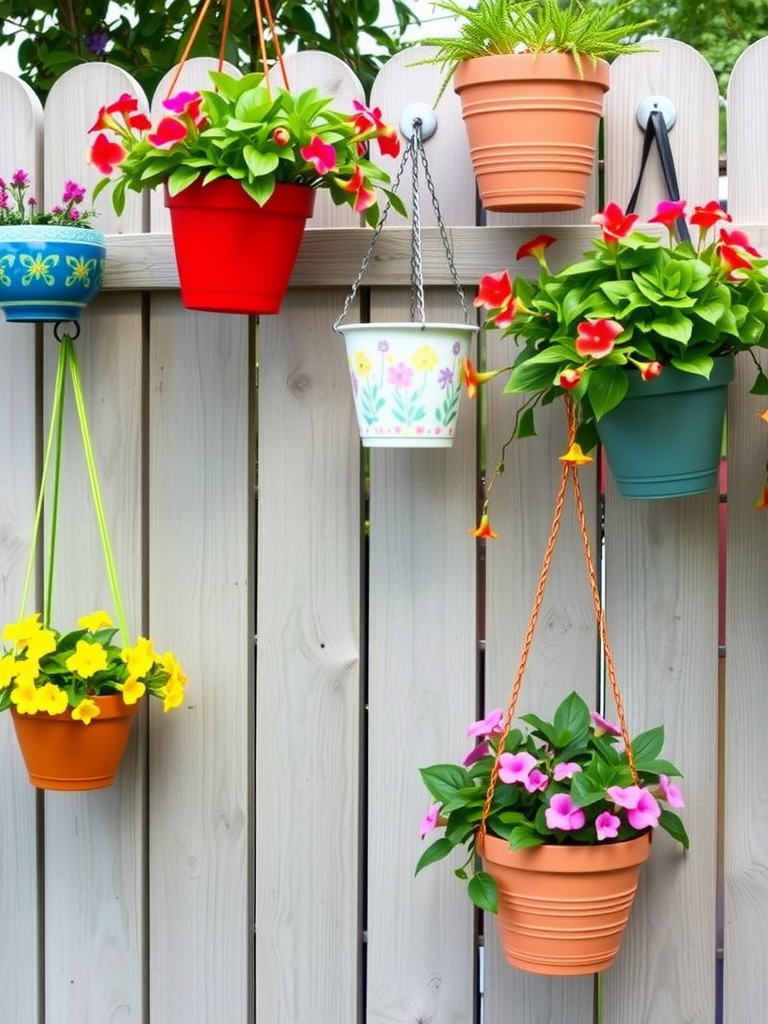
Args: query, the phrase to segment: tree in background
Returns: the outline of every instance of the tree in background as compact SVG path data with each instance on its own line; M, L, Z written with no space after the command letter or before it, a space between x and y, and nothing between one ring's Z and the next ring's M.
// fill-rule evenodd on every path
M768 4L763 0L636 0L631 13L638 20L649 18L655 21L657 34L665 35L687 43L703 55L716 74L721 95L725 96L730 73L740 54L752 43L768 34Z
M129 71L150 97L163 75L178 62L200 5L189 0L134 0L130 3L117 3L112 0L0 0L0 46L19 42L20 77L44 100L54 81L72 66L89 61L108 61ZM282 47L331 52L353 68L367 91L383 61L400 48L403 32L418 20L406 0L391 0L396 26L382 28L379 0L273 0L271 7ZM228 32L225 59L244 72L260 69L258 34L252 0L236 0ZM218 55L225 5L220 1L211 5L190 56ZM270 56L275 55L268 40Z

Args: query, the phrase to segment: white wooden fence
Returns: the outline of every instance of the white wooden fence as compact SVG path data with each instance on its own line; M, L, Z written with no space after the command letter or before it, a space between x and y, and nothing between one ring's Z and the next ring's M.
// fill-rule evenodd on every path
M596 1018L593 979L550 980L515 972L501 958L491 919L478 972L476 922L462 887L444 865L412 877L421 846L415 831L428 801L417 768L465 753L467 723L478 715L477 544L469 534L477 503L476 410L465 401L453 450L371 452L367 621L363 613L363 474L342 342L331 329L370 237L347 212L320 202L282 312L254 326L246 318L195 314L181 308L165 209L133 196L119 223L103 197L100 224L110 237L106 289L83 319L80 349L105 497L132 628L175 650L190 676L187 706L165 717L157 704L144 711L116 786L89 794L39 794L28 785L7 714L0 722L0 1022L20 1024L468 1024L483 1013L486 1024L591 1024ZM608 624L632 731L664 721L668 755L684 769L691 851L684 857L663 834L655 841L619 961L603 978L602 1021L612 1024L766 1024L768 1014L768 790L764 739L768 713L768 515L755 509L768 455L768 429L755 417L766 401L747 394L752 368L746 356L730 395L726 657L718 657L718 495L652 503L622 501L607 481L605 560ZM493 521L501 536L487 548L486 708L506 704L548 530L565 427L556 410L540 419L541 437L514 445L493 496ZM605 196L625 203L636 173L642 139L635 108L649 95L670 97L679 115L671 136L683 193L692 204L718 195L718 95L711 68L685 44L659 40L653 53L617 60L606 108ZM3 623L17 616L56 343L47 329L1 323L0 328L0 600ZM0 74L0 176L23 166L53 198L65 177L96 183L84 157L98 106L137 86L114 66L87 64L60 79L43 114L28 88ZM475 227L475 192L457 100L447 93L426 151L462 278L470 293L482 273L514 266L515 248L540 225L556 223L562 260L586 248L596 199L582 212L545 218L496 216ZM574 686L591 699L596 689L596 634L575 524L569 515L558 547L520 707L545 711ZM728 195L733 218L768 252L768 38L739 60L729 91ZM61 621L110 603L79 448L68 443L56 618ZM388 225L367 276L372 319L408 319L408 228ZM372 99L392 121L410 101L433 102L440 71L397 55L380 74ZM427 310L432 319L451 319L458 311L428 203L424 203ZM294 88L315 84L347 102L362 92L348 71L327 55L305 53L290 64ZM489 458L508 434L515 401L489 386ZM662 196L661 174L654 161L639 202L645 216ZM184 86L203 84L205 62L185 68ZM595 519L595 473L588 467L581 475ZM498 338L488 338L490 358L504 358Z

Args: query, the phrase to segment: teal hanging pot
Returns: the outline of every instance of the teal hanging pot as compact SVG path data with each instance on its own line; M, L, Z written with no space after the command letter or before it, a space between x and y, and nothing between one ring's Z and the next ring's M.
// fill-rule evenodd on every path
M645 382L638 373L631 373L627 395L621 404L601 418L597 425L598 433L619 492L624 498L641 499L675 498L707 492L717 485L727 399L727 388L734 375L734 356L718 356L709 379L667 366L659 377Z

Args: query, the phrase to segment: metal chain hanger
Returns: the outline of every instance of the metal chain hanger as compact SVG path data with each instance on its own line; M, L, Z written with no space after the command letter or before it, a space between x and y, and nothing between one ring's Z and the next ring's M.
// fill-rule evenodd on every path
M465 324L470 324L470 315L455 263L452 250L440 208L423 143L424 134L427 138L433 133L436 122L432 109L421 104L415 104L407 109L401 122L401 131L410 139L404 150L392 188L392 192L397 192L407 164L411 162L411 243L410 266L410 321L421 324L422 329L426 326L425 315L420 198L420 164L423 169L425 181L431 200L450 272L462 308ZM392 204L388 201L374 230L369 247L347 297L340 315L332 327L338 333L347 315L369 266L377 243L389 214ZM407 126L402 127L404 119Z

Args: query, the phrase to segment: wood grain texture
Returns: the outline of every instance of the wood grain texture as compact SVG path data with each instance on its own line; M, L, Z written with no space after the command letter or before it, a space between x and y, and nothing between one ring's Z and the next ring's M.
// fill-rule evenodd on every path
M0 806L0 858L11 884L0 887L0 1016L9 1020L35 1020L39 1011L38 964L39 919L37 913L36 841L38 825L35 791L29 784L9 714L0 715L0 771L7 785ZM37 332L34 325L8 324L0 321L0 614L3 624L18 620L33 523L38 486L36 468L39 439L36 400L36 374ZM0 73L0 176L12 174L19 166L26 169L39 190L42 185L42 154L43 112L39 101L24 83L8 75ZM38 592L34 582L31 599L37 602Z
M632 735L660 723L666 728L665 754L684 771L685 816L693 847L687 856L663 833L654 838L652 857L645 867L620 958L605 980L605 1015L615 1024L657 1024L660 1020L700 1024L714 1020L715 860L717 817L715 798L717 731L717 596L718 584L717 493L669 501L629 501L619 497L609 476L606 504L606 588L615 661ZM609 196L628 196L637 173L642 132L633 124L629 140L625 134L640 100L650 94L670 97L679 115L670 134L682 196L688 199L689 209L718 195L717 88L711 69L692 48L673 40L653 39L654 52L621 61L606 120L606 143L617 156L610 168ZM637 209L647 217L666 195L655 155Z
M751 362L740 358L729 404L727 621L726 626L725 846L724 983L725 1020L756 1024L765 1019L768 1008L765 969L768 947L765 922L768 911L768 795L764 771L766 704L765 667L768 662L765 581L768 570L768 519L764 510L754 508L765 480L768 451L768 427L756 415L766 407L766 397L747 394L755 375ZM747 49L734 68L728 93L728 178L729 208L736 218L746 215L768 221L768 197L764 188L768 133L764 114L768 71L768 38ZM768 365L764 352L760 354L764 370Z

